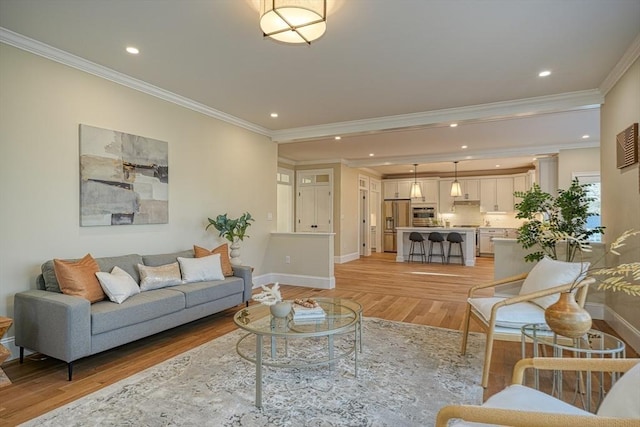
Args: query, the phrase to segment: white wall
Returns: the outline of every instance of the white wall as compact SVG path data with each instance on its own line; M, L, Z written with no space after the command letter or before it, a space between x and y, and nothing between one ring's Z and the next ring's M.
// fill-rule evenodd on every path
M248 210L256 219L242 245L242 259L245 264L254 266L256 276L264 273L262 261L274 223L267 221L267 213L276 214L276 190L277 146L265 137L15 48L0 43L0 315L13 317L13 294L33 287L42 262L54 257L67 258L84 256L88 251L97 257L130 253L150 254L186 249L195 244L212 248L220 241L213 231L204 232L207 217L227 212L234 217ZM169 224L158 225L106 227L79 227L79 152L78 129L80 123L158 139L169 142Z
M622 169L616 168L616 135L632 124L640 122L640 59L637 59L605 97L605 102L601 110L601 160L602 224L607 227L604 239L607 243L629 228L640 229L640 207L639 168L638 164ZM628 297L626 294L607 292L606 304L611 310L612 318L607 319L622 335L624 339L629 339L629 335L625 335L620 328L629 330L637 335L640 335L640 297ZM636 238L625 246L620 258L611 257L608 261L610 265L618 263L640 261L640 239ZM634 347L640 350L640 338Z

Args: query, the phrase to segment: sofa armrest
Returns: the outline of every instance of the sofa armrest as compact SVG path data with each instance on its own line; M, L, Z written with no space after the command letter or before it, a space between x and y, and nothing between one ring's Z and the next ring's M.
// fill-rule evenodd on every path
M232 266L235 277L241 277L244 281L244 289L243 302L247 302L251 300L253 287L252 278L252 268L248 266Z
M68 363L91 354L91 306L89 301L83 298L48 291L36 290L30 290L15 294L14 305L15 344L60 360Z

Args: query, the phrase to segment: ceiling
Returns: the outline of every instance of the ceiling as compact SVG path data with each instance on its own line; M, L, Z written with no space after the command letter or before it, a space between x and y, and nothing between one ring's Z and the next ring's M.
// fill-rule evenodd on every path
M384 175L407 173L414 162L420 164L419 171L450 171L453 160L460 160L459 171L511 168L531 164L533 156L557 153L560 149L599 146L599 108L615 67L640 40L640 0L455 0L328 0L327 34L310 45L286 45L261 38L257 0L112 0L0 0L1 41L16 45L40 43L63 51L86 68L104 68L138 80L151 93L168 93L196 109L271 137L279 146L279 157L300 164L335 161L375 170ZM131 44L141 50L137 57L124 52ZM536 75L545 68L553 72L543 79Z

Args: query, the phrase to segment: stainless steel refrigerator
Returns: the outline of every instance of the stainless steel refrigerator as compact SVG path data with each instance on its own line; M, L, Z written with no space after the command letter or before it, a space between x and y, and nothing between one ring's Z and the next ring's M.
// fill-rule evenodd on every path
M410 199L400 199L396 200L384 200L384 243L383 247L385 252L397 252L396 241L396 227L409 227L411 224L411 212Z

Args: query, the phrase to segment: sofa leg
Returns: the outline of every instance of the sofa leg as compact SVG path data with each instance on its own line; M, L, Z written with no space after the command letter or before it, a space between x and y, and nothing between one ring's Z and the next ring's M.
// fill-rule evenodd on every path
M249 307L249 301L246 301L245 304L246 307Z
M24 347L21 346L20 349L20 363L21 365L24 361Z
M68 365L68 381L72 381L73 366L73 362L70 362L66 365Z

